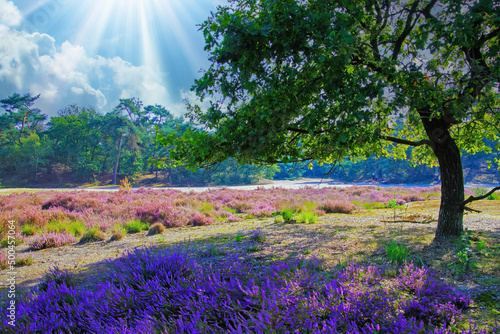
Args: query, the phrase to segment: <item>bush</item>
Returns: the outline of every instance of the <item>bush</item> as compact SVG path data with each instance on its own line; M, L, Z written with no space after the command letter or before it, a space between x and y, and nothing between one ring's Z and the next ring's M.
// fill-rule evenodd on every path
M342 200L331 200L326 202L319 208L322 210L326 212L327 213L342 213L349 214L358 208L355 205L350 202Z
M294 216L295 213L293 209L285 209L280 212L280 214L285 222L289 223L290 221L291 223Z
M156 224L151 225L148 231L148 236L153 235L160 234L164 233L166 229L165 228L163 224L159 223L154 223Z
M259 228L252 232L250 239L254 241L259 243L263 243L265 242L267 238L260 228Z
M106 240L107 237L104 232L103 232L96 226L90 228L88 232L84 234L80 240L80 243L87 243Z
M67 270L61 270L56 266L45 273L41 281L38 285L38 290L42 292L47 292L50 286L60 286L65 285L63 286L71 287L75 286L75 280L74 275L71 271Z
M53 233L45 233L41 235L37 235L31 238L29 243L31 250L38 250L48 248L53 248L62 246L67 245L73 243L77 241L71 234L65 233L57 233L51 232Z
M214 223L214 219L197 211L192 211L189 217L188 223L189 225L198 226L205 226L210 225Z

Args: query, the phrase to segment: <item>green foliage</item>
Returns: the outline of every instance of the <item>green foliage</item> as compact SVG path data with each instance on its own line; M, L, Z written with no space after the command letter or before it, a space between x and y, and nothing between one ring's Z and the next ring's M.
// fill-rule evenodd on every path
M243 239L243 235L241 233L237 233L235 237L235 241L237 242L241 242Z
M137 233L144 230L148 230L149 229L149 225L146 223L141 222L143 221L138 220L134 220L124 224L124 228L127 232L128 233Z
M208 245L208 246L204 248L198 249L197 254L199 258L209 258L226 255L228 253L223 250L217 247L212 245Z
M261 250L262 249L261 246L257 245L252 245L254 246L250 246L246 248L246 251L249 252L256 252Z
M455 252L456 256L454 262L449 263L449 267L453 270L456 275L460 275L464 273L469 268L470 260L470 256L472 251L471 244L472 246L471 238L474 234L467 229L464 230L461 235L460 238L458 238Z
M86 229L85 225L79 221L70 222L64 221L53 221L46 224L45 230L50 233L51 232L60 233L65 232L74 236L75 237L80 237L85 233ZM31 233L30 227L26 230ZM23 231L24 226L21 230Z
M284 221L284 222L288 223L292 221L295 214L295 211L292 209L285 209L280 212L280 214L282 217Z
M118 223L117 223L114 228L113 230L113 234L110 240L113 241L119 240L123 239L123 238L127 232L127 230L123 228L122 224Z
M22 240L18 238L12 239L5 238L0 241L0 248L4 248L10 246L8 245L13 245L17 246L23 243L23 241ZM14 244L13 242L14 240Z
M396 195L393 199L389 200L386 207L391 209L395 209L400 207L402 206L398 205Z
M99 241L103 241L106 239L106 235L102 232L98 226L93 226L84 234L80 240L80 243L85 243Z
M206 215L210 215L214 210L214 206L209 202L205 201L198 206L197 210L202 213Z
M397 242L391 241L387 246L386 244L385 248L387 255L392 263L402 264L408 257L411 251L410 249L403 245L398 244Z
M250 238L250 240L260 243L264 243L267 239L267 237L260 229L256 229L252 234Z
M25 256L20 256L15 259L15 266L17 267L28 266L32 264L33 264L34 260L33 256L29 255L23 255Z
M26 224L21 227L21 233L27 236L31 236L39 232L40 231L39 228L38 228L33 225L29 224Z
M306 212L302 212L297 219L297 222L300 223L307 223L312 224L316 222L317 220L317 214L316 214L312 212L304 211Z
M488 150L487 139L500 148L497 130L500 120L497 112L500 102L497 87L500 80L498 75L500 42L495 33L479 35L475 31L496 31L499 12L493 9L494 0L486 0L468 4L467 12L456 2L410 2L388 1L375 6L369 2L346 6L343 2L307 1L233 0L230 5L222 6L201 25L212 65L192 87L201 100L210 99L208 110L199 105L189 105L190 118L202 126L177 135L159 133L157 141L160 145L171 147L170 158L175 163L193 168L217 164L232 157L239 163L286 164L296 162L301 167L342 162L348 158L355 162L374 155L406 160L410 152L412 162L437 166L437 160L449 162L441 166L442 184L454 198L443 203L437 231L441 236L456 235L462 228L460 217L446 218L456 209L447 202L463 202L463 184L459 170L460 150L472 154ZM406 145L415 146L409 153Z

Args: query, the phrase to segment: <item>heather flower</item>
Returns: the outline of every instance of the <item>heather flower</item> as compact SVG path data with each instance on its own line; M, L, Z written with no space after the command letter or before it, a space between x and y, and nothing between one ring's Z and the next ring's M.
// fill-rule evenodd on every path
M357 207L353 204L347 201L339 200L330 200L326 202L320 207L318 208L328 213L352 213Z
M65 232L61 233L57 233L51 232L53 233L45 233L41 235L36 235L29 239L29 245L32 250L38 250L47 248L51 248L58 247L69 244L74 243L78 240L71 234Z

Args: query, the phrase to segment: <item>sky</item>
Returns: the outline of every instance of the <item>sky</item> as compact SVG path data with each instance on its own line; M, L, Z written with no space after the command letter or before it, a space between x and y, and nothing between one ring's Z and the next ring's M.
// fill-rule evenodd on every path
M35 106L50 116L56 116L59 110L71 104L95 108L102 113L110 111L119 103L119 99L137 97L143 101L144 105L161 104L178 116L186 111L183 99L194 100L195 96L190 90L196 78L201 76L200 69L209 69L208 53L203 50L204 44L203 35L197 25L206 20L217 7L224 4L225 0L18 0L12 1L0 0L0 99L4 99L15 93L24 94L29 92L40 97Z

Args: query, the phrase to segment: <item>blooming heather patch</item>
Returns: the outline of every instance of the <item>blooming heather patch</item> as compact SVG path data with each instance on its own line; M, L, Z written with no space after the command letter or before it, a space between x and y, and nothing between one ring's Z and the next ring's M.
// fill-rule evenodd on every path
M53 248L58 247L76 242L77 240L74 236L70 234L65 232L61 233L57 233L51 232L53 233L45 233L41 235L36 235L30 238L29 241L30 248L33 250L38 250L48 248Z
M353 211L358 208L353 204L347 201L341 200L332 200L334 201L329 200L324 203L318 208L328 213L346 213L348 214L353 212Z
M162 332L175 333L395 333L432 333L436 330L450 330L453 323L471 303L470 298L440 283L427 272L423 275L414 265L407 264L396 279L405 280L405 289L414 283L406 279L412 275L424 281L410 297L382 287L383 270L376 267L348 266L325 275L323 266L317 259L281 261L265 266L254 266L251 262L239 260L239 251L227 254L219 252L206 263L189 248L173 247L162 249L152 247L135 251L122 258L107 263L112 270L105 281L95 281L90 289L74 286L72 273L55 269L48 273L37 291L18 301L16 332L31 333L39 332L142 333ZM8 324L8 318L3 315L0 330L7 333L15 332Z
M34 194L13 194L0 197L0 239L7 230L3 222L13 219L19 222L18 229L29 224L41 232L50 222L82 222L87 229L97 225L102 231L109 231L118 221L122 223L137 219L149 224L161 223L166 227L179 227L188 225L193 211L200 211L207 216L227 218L226 221L235 221L244 217L271 217L273 212L292 209L296 212L309 211L325 206L325 212L350 212L356 208L352 202L364 204L378 201L385 204L396 197L398 204L424 199L427 192L439 193L439 188L398 188L378 189L372 186L364 187L355 186L347 188L321 188L284 189L280 188L246 191L229 188L215 189L199 193L188 193L171 190L141 188L119 195L115 192L103 192L75 191L67 192L45 191Z
M205 226L210 225L214 223L214 219L213 218L201 213L197 211L192 211L189 217L188 223L191 225L196 226Z

